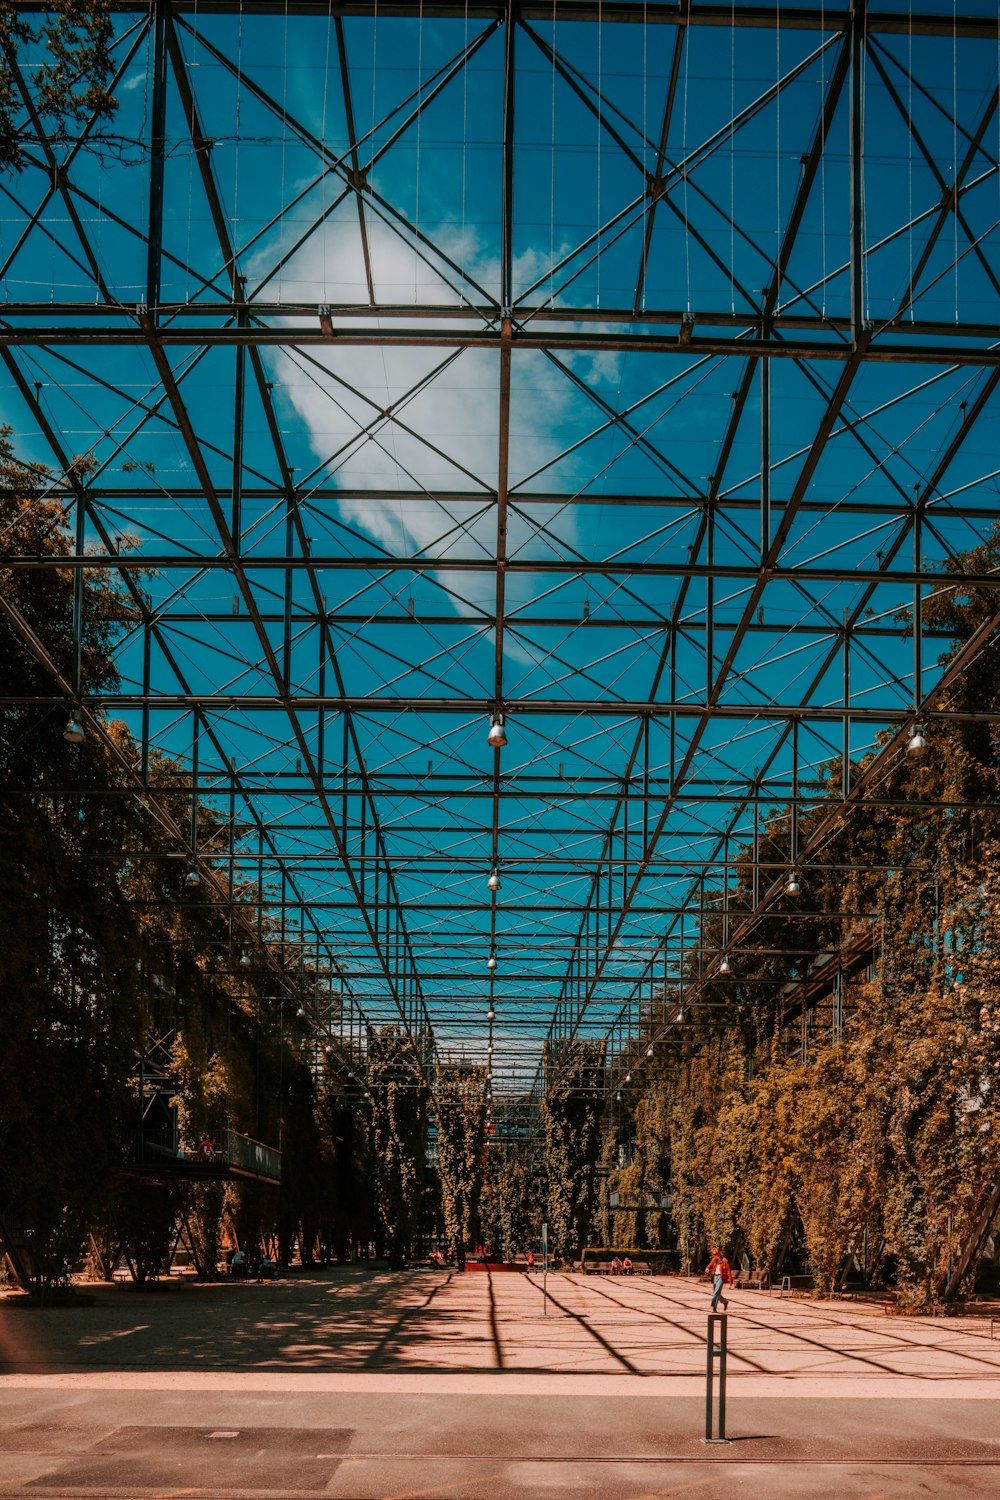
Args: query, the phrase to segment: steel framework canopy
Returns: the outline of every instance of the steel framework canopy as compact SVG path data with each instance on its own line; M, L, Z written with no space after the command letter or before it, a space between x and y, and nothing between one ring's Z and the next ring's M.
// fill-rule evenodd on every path
M114 7L117 113L68 141L47 139L32 97L30 55L9 60L23 124L24 168L3 185L2 418L68 505L76 549L59 566L116 573L134 608L119 642L120 690L78 701L88 733L110 715L176 762L200 797L237 809L237 875L260 881L265 905L327 964L352 1016L431 1029L439 1049L491 1062L498 1094L529 1091L546 1037L610 1036L619 1051L699 939L698 913L725 899L741 849L754 848L758 910L774 902L790 873L753 843L768 809L830 803L799 859L821 861L827 831L873 790L850 770L867 751L899 756L916 720L929 739L986 634L956 650L923 620L927 601L996 522L1000 410L1000 204L997 0L836 5L559 0L555 3L352 3L348 0L124 0ZM51 704L77 702L73 682L53 665ZM178 833L177 854L197 864L204 853ZM831 801L829 767L841 763L844 783Z

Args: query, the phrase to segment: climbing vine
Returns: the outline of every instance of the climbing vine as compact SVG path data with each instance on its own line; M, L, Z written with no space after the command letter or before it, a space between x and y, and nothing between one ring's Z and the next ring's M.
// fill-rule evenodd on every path
M685 981L700 983L701 1005L679 1026L669 1067L655 1063L624 1093L613 1135L630 1141L627 1166L604 1146L610 1186L635 1193L650 1183L649 1128L672 1192L672 1218L683 1266L696 1271L712 1241L771 1273L808 1266L817 1290L829 1293L853 1266L899 1291L903 1304L924 1307L940 1297L960 1252L1000 1182L1000 773L997 727L980 714L1000 707L1000 654L996 629L974 666L942 694L937 709L978 710L980 717L935 719L923 756L880 756L886 736L846 771L839 761L823 770L828 798L799 811L802 844L848 780L869 779L869 796L857 809L850 806L801 876L809 898L782 897L761 913L733 956L733 976L702 979L693 962ZM955 585L924 601L927 625L944 626L961 642L1000 612L1000 589ZM778 808L761 829L760 854L779 866L792 862L790 810ZM803 999L810 954L844 955L837 994ZM944 565L956 574L996 572L1000 559L1000 527L986 544ZM731 923L753 907L749 876L743 875L728 891ZM708 912L699 948L710 954L723 948L721 918ZM827 1006L822 1022L812 1010L815 1002ZM617 1235L624 1228L609 1215L608 1228ZM747 870L754 850L739 851Z
M550 1043L545 1050L546 1089L542 1110L548 1192L548 1214L554 1252L566 1260L575 1260L586 1241L596 1205L596 1172L600 1151L604 1074L604 1042L575 1040L556 1049Z
M445 1233L454 1250L457 1264L463 1267L467 1248L476 1228L484 1178L487 1104L487 1075L484 1068L445 1063L437 1071L434 1108L437 1122L438 1166Z
M417 1236L427 1143L429 1090L419 1062L417 1045L399 1026L391 1025L368 1031L368 1089L371 1105L372 1155L379 1213L391 1266L401 1267L407 1254L414 1249Z

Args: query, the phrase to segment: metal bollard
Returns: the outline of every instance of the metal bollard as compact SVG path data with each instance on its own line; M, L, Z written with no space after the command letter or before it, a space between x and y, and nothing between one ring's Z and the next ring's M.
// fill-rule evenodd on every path
M709 1443L727 1443L725 1424L725 1409L727 1353L727 1313L709 1313L707 1318L706 1363L706 1421L704 1442ZM713 1421L714 1369L716 1358L719 1364L719 1381L717 1430L713 1433Z

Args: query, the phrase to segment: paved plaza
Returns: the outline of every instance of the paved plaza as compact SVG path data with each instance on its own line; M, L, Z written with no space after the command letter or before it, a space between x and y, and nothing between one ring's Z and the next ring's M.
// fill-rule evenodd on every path
M706 1287L677 1278L607 1280L560 1274L550 1276L547 1314L539 1276L354 1268L294 1273L277 1283L202 1285L176 1280L147 1291L123 1285L97 1287L92 1306L34 1311L0 1302L3 1366L0 1412L0 1496L249 1496L322 1495L337 1500L499 1500L506 1496L711 1497L995 1495L1000 1491L1000 1338L987 1315L925 1320L886 1316L878 1304L824 1303L751 1292L736 1293L729 1314L728 1447L704 1445Z

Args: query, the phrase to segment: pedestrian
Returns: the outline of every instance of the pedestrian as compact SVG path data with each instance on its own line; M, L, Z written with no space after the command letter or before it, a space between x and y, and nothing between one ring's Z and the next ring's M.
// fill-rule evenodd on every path
M721 1300L725 1309L728 1310L728 1300L723 1294L724 1287L733 1285L733 1277L729 1263L718 1247L711 1251L711 1258L705 1272L712 1277L713 1285L713 1291L711 1307L713 1313L717 1311L719 1301Z

